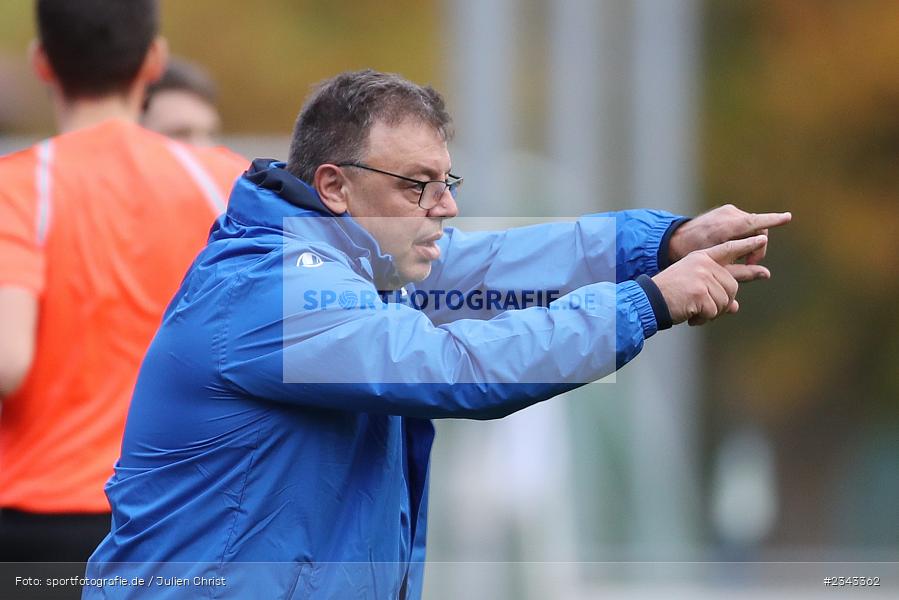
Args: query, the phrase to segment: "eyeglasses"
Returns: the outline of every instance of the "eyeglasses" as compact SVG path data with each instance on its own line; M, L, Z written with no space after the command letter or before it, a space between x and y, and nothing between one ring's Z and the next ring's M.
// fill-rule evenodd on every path
M413 188L419 191L418 205L425 210L430 210L437 206L448 189L454 199L464 179L449 173L447 179L442 181L438 180L422 181L375 168L361 163L353 163L338 163L337 167L353 167L385 175L416 184Z

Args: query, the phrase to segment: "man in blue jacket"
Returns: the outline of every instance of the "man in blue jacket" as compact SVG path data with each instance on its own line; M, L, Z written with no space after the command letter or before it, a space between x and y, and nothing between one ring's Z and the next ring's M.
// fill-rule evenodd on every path
M420 598L425 544L429 456L434 433L430 418L498 418L611 373L636 356L654 332L687 320L696 325L736 310L738 282L770 276L762 265L768 228L788 222L789 214L752 215L727 206L689 221L661 211L628 211L505 231L468 233L442 226L457 214L455 196L462 179L453 174L447 146L451 123L439 93L390 74L366 71L342 74L323 83L307 101L297 121L288 164L257 160L235 186L227 212L215 224L208 244L183 281L146 356L133 398L120 459L106 489L113 511L112 530L90 559L85 597L128 597L152 588L152 597Z

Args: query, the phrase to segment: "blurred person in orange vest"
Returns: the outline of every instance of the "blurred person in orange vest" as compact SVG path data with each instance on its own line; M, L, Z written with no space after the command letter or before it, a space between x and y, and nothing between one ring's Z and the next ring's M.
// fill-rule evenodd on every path
M217 106L217 88L211 76L201 67L195 63L179 58L173 57L169 60L166 70L160 79L148 86L141 122L144 127L178 140L200 146L207 147L216 145L221 128L221 120Z
M245 167L245 160L222 148L194 148L138 126L147 86L164 72L168 46L158 35L158 0L37 0L36 7L38 37L31 49L33 69L49 89L60 133L28 149L0 158L0 427L0 562L85 561L110 527L109 507L103 489L118 455L128 405L140 363L165 308L198 250L203 247L214 218L223 211L229 188Z

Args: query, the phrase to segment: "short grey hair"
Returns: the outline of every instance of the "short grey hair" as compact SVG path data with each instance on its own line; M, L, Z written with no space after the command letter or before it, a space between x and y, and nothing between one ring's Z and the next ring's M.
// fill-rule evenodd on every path
M420 86L396 74L368 70L343 73L320 83L302 107L294 129L286 168L291 174L312 185L315 172L320 165L328 163L358 162L364 159L370 130L377 121L390 125L396 125L411 118L433 126L447 142L452 136L452 122L441 95L431 86Z

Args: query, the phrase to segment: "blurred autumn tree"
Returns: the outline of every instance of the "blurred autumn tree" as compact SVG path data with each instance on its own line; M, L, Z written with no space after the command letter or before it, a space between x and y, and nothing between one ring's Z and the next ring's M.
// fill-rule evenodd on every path
M417 81L437 84L442 38L438 3L412 0L333 2L322 0L269 0L253 3L234 0L161 0L163 34L169 39L171 50L207 66L220 86L221 109L228 133L262 133L289 134L301 103L314 83L343 70L371 67L382 70L397 71ZM53 132L49 104L33 101L45 95L28 71L25 49L34 35L33 2L0 2L0 77L5 70L21 91L0 89L0 99L16 107L6 124L8 130L20 132ZM0 110L0 133L4 124Z
M221 85L223 116L231 131L289 134L301 104L313 84L344 70L370 67L381 70L399 71L416 81L435 83L441 47L438 27L437 3L412 0L334 2L325 0L267 0L263 3L255 3L215 0L163 0L165 32L177 52L185 54L210 67Z
M776 442L782 503L775 543L808 544L828 542L894 545L899 541L899 499L895 483L884 486L881 473L896 482L899 456L899 102L899 4L893 0L765 0L707 0L703 193L709 206L729 202L754 211L792 210L795 222L773 236L770 260L775 281L770 285L745 287L742 318L711 329L708 405L712 431L720 432L747 420L765 428Z

